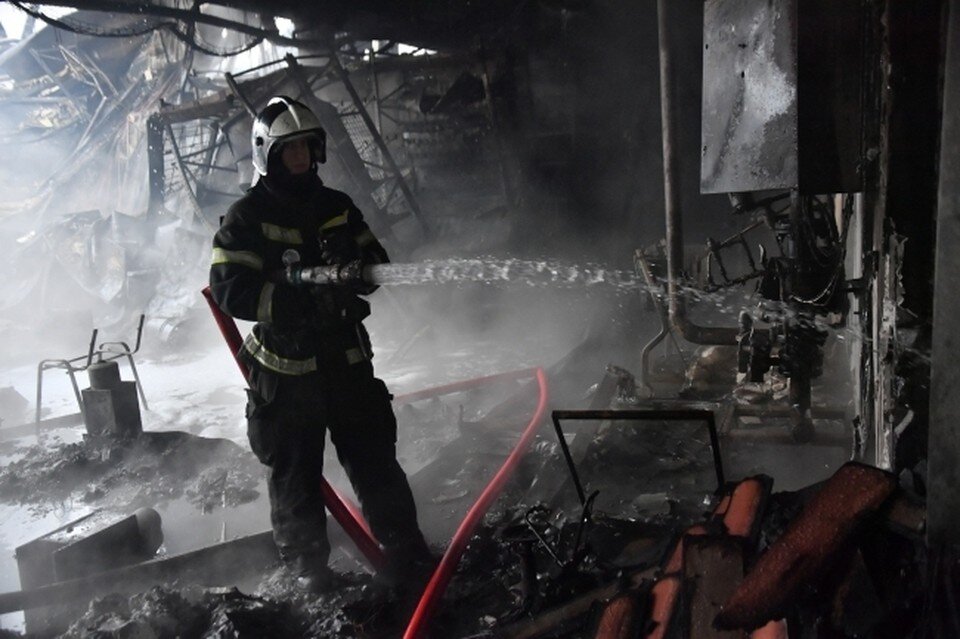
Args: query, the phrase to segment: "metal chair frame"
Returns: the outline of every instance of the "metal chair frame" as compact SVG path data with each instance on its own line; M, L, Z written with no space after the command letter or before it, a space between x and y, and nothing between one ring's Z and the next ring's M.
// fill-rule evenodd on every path
M127 342L119 341L101 343L98 349L96 341L100 329L93 329L87 354L69 359L44 359L38 364L37 375L35 424L39 433L42 409L42 392L44 371L54 369L65 369L69 377L82 418L86 421L85 411L81 394L76 377L76 373L86 371L94 362L95 355L96 362L111 361L125 357L131 369L144 410L150 410L133 357L140 347L145 317L142 313L139 320L134 348L131 350Z

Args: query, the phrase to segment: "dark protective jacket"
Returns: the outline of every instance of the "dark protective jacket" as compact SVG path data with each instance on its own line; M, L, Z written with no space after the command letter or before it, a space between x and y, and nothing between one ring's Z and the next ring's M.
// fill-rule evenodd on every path
M360 259L367 265L388 262L386 252L363 220L361 213L346 194L324 187L318 177L300 197L291 197L272 190L262 180L231 206L214 238L209 282L213 298L226 313L239 319L257 322L244 344L240 356L249 365L286 375L301 375L338 369L369 360L371 356L369 340L361 322L369 313L369 305L357 293L370 293L374 288L356 289L328 286L292 286L283 279L284 266L294 263L305 268Z

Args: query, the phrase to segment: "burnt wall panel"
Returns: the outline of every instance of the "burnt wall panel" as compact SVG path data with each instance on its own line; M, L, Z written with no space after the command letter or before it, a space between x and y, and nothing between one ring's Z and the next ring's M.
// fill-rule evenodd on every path
M863 91L864 87L864 15L859 2L851 0L802 0L799 6L798 53L800 187L807 193L855 192L862 189L862 176L864 165L861 161L864 119Z
M936 251L935 289L933 323L932 377L931 381L927 508L928 512L928 540L930 544L960 547L960 452L960 431L957 427L957 417L960 412L960 369L956 362L960 344L960 296L956 295L957 282L960 277L960 145L960 0L950 0L949 7L943 93L940 141Z
M795 0L708 0L704 7L703 84L701 170L701 192L708 193L751 191L794 187L798 182L797 78Z
M871 14L861 0L709 0L705 3L702 146L701 151L701 191L705 193L737 192L792 188L811 194L859 191L863 189L865 122L872 120L865 106L872 102L866 94L865 70L876 61L868 55L867 21Z
M897 232L909 238L905 246L903 270L904 296L903 306L923 320L931 317L933 301L933 274L938 178L938 147L940 139L942 73L949 70L949 65L945 66L941 32L943 28L943 0L890 0L887 4L887 42L890 65L889 78L889 104L886 111L888 139L886 210Z

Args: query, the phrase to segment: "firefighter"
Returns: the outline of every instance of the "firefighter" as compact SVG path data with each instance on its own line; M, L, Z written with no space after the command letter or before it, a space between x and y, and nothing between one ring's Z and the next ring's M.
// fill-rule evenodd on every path
M396 458L396 422L386 385L373 375L371 343L362 322L371 309L362 296L375 290L361 283L346 287L299 284L298 270L315 266L386 263L388 256L347 194L325 187L315 171L325 159L325 132L315 115L302 103L282 96L273 98L255 119L252 128L252 156L255 173L252 187L229 210L213 240L210 287L217 304L232 317L256 322L239 355L250 369L246 415L251 449L269 469L268 482L274 540L284 562L302 589L318 593L330 587L335 577L327 565L330 550L320 489L326 429L359 500L366 519L388 558L388 575L395 583L426 575L433 560L416 521L415 504L405 475Z

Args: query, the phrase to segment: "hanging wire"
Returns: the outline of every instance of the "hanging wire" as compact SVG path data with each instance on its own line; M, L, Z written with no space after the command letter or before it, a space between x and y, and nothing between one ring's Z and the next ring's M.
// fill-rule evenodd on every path
M172 35L189 47L204 54L216 57L231 57L248 51L264 41L266 35L255 36L249 41L234 49L219 48L212 44L201 41L186 31L180 21L143 18L134 25L106 29L75 19L56 19L17 0L8 0L11 4L27 14L57 29L80 35L98 37L129 38L140 37L161 29L169 31Z
M835 258L833 271L831 277L824 288L817 294L807 299L792 294L791 299L796 302L809 305L822 306L829 302L841 280L844 269L848 233L851 225L851 220L853 213L853 197L848 195L844 198L842 223L843 227L836 241L837 252Z

